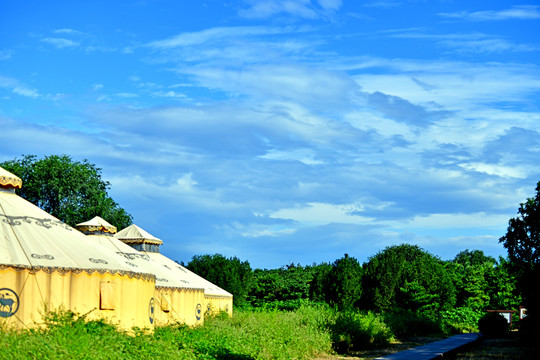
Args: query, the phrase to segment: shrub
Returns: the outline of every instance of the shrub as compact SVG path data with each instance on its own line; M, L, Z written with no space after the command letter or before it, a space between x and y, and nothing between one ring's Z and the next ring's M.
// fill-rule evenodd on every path
M415 313L411 311L404 311L400 312L384 313L384 319L393 332L395 336L401 339L411 336L421 336L438 335L442 333L442 329L440 323L434 319L421 314Z
M440 324L445 333L450 334L454 334L474 332L478 332L478 322L482 315L482 312L466 307L462 307L444 311L439 314Z
M478 327L480 331L484 336L492 338L499 338L505 336L509 329L508 323L506 319L498 313L493 312L489 312L481 317L478 323Z
M385 346L393 340L393 335L391 330L384 322L381 316L370 312L364 313L350 311L340 313L335 316L334 322L330 324L329 328L331 333L333 344L333 348L339 353L345 353L356 350L380 347Z

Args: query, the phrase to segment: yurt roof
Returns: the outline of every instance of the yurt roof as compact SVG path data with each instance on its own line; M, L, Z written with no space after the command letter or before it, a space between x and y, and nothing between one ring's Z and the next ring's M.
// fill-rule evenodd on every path
M95 217L88 221L77 224L76 228L81 231L90 231L88 232L100 231L113 234L117 232L117 228L109 223L105 220L98 216Z
M97 229L95 234L89 233L86 235L89 240L98 244L123 257L129 262L134 264L148 272L156 276L156 287L191 289L202 289L202 287L187 276L179 276L174 272L170 271L151 259L146 253L138 251L111 235L100 233ZM98 217L91 220L102 221L106 221ZM80 224L86 224L82 223L75 226L78 230Z
M0 167L2 176L6 178L14 177L17 179L3 180L8 185L0 185L0 267L40 269L65 272L73 271L121 273L134 277L143 277L154 278L154 276L143 271L138 267L127 263L123 257L89 241L83 234L14 193L13 184L18 185L20 180Z
M132 243L147 243L161 245L164 243L159 239L150 234L143 229L134 224L129 226L118 232L115 236L122 241L129 244Z

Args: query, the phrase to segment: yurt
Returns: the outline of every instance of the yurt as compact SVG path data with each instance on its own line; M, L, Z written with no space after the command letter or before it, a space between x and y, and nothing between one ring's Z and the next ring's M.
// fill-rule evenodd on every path
M76 228L86 235L89 240L107 248L143 269L147 272L155 275L156 279L154 298L155 303L154 312L155 326L179 323L190 325L202 324L204 320L201 309L204 303L204 289L187 276L179 276L173 271L152 260L145 252L138 251L113 236L116 232L116 228L100 217L95 217L91 220L76 225Z
M231 315L233 310L233 295L200 276L192 272L178 263L159 253L159 246L163 244L162 240L158 239L134 224L117 233L116 237L125 243L140 251L145 253L150 258L165 268L172 270L179 277L188 279L197 286L204 288L204 302L202 311L210 313L216 313L224 311Z
M153 330L155 275L145 272L135 264L131 264L123 257L99 245L88 241L87 237L16 194L14 189L22 187L22 180L0 167L0 324L7 327L24 328L41 326L45 309L52 310L64 309L80 314L87 314L87 319L105 319L127 330L136 327Z

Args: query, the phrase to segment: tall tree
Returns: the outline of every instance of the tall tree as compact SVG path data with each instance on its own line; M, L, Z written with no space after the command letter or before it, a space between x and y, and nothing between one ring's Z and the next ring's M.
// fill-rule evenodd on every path
M348 256L346 253L344 257L337 260L333 263L331 268L327 275L328 277L326 282L327 286L326 301L342 310L350 310L357 306L362 294L362 267L356 258Z
M518 216L510 219L506 234L498 240L500 241L508 251L509 259L512 266L513 273L517 276L523 299L524 304L528 309L529 315L534 317L536 324L537 337L540 341L540 332L538 330L540 323L540 290L538 284L540 284L540 182L538 182L536 188L536 195L520 204L518 211Z
M185 266L190 270L203 277L216 285L233 294L233 299L235 305L241 305L245 303L252 283L253 273L250 265L248 261L242 261L236 257L227 258L219 253L212 255L196 255L192 257L192 260Z
M111 198L107 193L110 188L110 183L101 179L101 169L85 160L81 162L75 161L68 155L52 155L39 159L34 155L23 155L22 159L16 159L0 163L0 166L18 176L23 180L23 188L16 190L20 196L31 202L59 219L72 226L98 215L119 229L124 228L132 223L132 217Z

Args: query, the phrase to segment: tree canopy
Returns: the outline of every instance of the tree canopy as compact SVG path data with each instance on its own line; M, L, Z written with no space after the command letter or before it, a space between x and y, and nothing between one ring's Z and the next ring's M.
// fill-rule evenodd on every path
M401 309L426 312L448 309L455 304L455 289L450 277L444 268L442 261L414 245L403 244L388 247L371 258L364 267L362 307L379 311Z
M240 261L237 257L227 258L220 254L212 255L197 255L192 257L192 260L185 266L190 270L234 295L234 305L240 305L245 303L252 281L253 273L250 265L248 261Z
M53 155L38 159L36 155L25 155L20 159L16 159L0 163L0 166L21 178L24 186L16 191L19 195L66 223L72 226L97 216L101 217L119 229L129 226L132 222L132 217L111 198L107 192L110 188L110 183L101 179L101 169L85 160L77 162L67 155Z
M524 265L534 265L540 263L540 182L538 182L536 188L536 193L535 197L527 199L524 203L520 204L518 211L518 217L510 219L506 235L502 236L499 240L508 251L510 261Z

